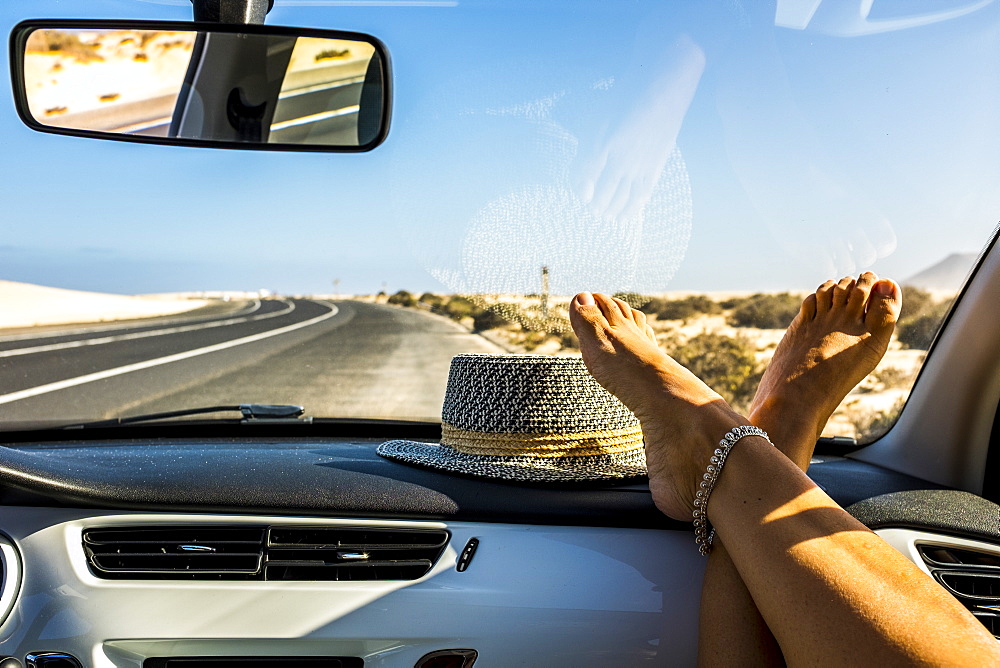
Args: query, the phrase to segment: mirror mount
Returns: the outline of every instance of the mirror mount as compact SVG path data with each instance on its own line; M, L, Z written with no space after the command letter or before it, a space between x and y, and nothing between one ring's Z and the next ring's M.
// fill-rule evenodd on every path
M264 24L266 15L273 6L275 0L191 0L193 6L194 20L198 22L205 22L235 24Z

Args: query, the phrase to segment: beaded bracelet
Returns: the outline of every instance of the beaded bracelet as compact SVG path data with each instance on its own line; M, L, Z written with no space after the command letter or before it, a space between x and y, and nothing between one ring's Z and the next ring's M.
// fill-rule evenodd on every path
M747 436L759 436L771 443L765 431L755 426L746 425L736 427L729 431L719 443L719 447L715 449L694 500L695 507L693 512L696 543L702 556L706 556L710 553L715 533L707 517L707 504L726 459L729 453L738 441Z

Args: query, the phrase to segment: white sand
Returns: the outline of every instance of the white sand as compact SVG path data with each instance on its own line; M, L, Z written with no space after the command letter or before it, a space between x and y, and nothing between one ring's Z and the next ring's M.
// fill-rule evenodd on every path
M199 299L184 299L174 296L163 298L152 296L128 296L68 290L0 280L0 329L60 324L95 323L175 314L199 308L210 302Z

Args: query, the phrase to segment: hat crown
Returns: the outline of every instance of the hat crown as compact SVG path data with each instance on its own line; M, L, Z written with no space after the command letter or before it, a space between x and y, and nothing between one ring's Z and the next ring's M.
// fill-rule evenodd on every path
M561 357L542 355L461 354L454 357L451 364L442 413L443 422L461 429L486 433L513 433L562 434L635 428L639 424L637 419L619 400L597 383L579 357Z

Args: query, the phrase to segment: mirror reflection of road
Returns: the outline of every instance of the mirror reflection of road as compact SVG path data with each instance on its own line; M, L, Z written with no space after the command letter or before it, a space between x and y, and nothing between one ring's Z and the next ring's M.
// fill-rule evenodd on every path
M7 428L52 420L66 422L213 405L249 403L300 404L315 417L408 417L438 420L451 356L461 352L499 352L491 343L444 318L419 311L355 301L281 299L242 304L227 313L96 327L61 329L15 336L0 336L0 413Z
M297 87L282 90L272 121L270 143L286 143L353 145L357 143L358 107L364 80L364 63L353 63L349 66L321 68L296 76ZM175 93L142 100L127 102L52 118L41 119L43 123L57 126L122 134L167 137L177 98Z

